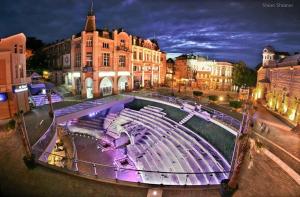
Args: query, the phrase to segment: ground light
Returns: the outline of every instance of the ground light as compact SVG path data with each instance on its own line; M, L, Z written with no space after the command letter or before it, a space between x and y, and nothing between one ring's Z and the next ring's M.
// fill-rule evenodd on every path
M219 101L223 101L224 99L223 95L222 97L221 95L219 98Z

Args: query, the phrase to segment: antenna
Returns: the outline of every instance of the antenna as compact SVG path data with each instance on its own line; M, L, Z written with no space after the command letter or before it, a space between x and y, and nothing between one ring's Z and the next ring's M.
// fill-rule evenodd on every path
M93 0L91 0L91 6L89 11L88 14L89 15L91 16L94 15L93 10Z

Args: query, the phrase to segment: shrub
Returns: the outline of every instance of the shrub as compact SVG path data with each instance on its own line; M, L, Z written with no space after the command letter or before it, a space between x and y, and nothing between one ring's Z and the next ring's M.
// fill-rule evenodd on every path
M242 106L242 102L240 101L230 101L229 103L230 107L232 107L236 109L240 108Z
M7 124L7 129L11 130L9 129L15 129L15 127L16 121L13 119L11 119Z
M203 95L203 92L199 91L193 91L193 96L199 97Z
M208 96L209 100L213 101L217 101L218 100L218 96L214 95L210 95Z

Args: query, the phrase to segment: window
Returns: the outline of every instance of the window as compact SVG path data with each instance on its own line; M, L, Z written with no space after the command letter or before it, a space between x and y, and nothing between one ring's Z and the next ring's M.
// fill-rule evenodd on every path
M137 52L135 50L133 53L133 59L137 59Z
M19 71L18 65L15 65L15 78L16 78L20 77L18 75L18 69Z
M107 43L103 43L103 48L105 48L109 49L109 44Z
M24 73L23 66L21 65L19 65L19 68L20 78L24 78Z
M110 54L108 53L103 53L103 66L108 67L109 66Z
M22 54L23 54L23 45L20 45L19 48L19 53Z
M143 59L143 55L141 51L139 54L139 60L142 60Z
M126 40L122 39L119 41L121 42L121 46L125 46L125 41Z
M92 47L93 43L92 37L88 37L86 43L87 48L88 47Z
M14 52L17 53L17 45L15 43L14 48Z
M87 66L92 66L92 53L87 53L86 56L86 62Z
M125 61L126 61L126 57L124 55L120 55L119 58L119 67L125 67L126 66Z
M75 57L76 55L76 60L75 67L81 67L81 53L76 53Z

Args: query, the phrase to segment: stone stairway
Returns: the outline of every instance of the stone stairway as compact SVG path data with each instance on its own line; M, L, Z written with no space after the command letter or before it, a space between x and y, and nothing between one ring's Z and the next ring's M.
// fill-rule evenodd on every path
M41 106L47 104L49 104L48 100L46 95L35 95L31 96L31 97L36 107L37 106ZM51 97L52 103L61 102L63 99L57 94L52 94Z
M178 123L181 124L181 125L185 123L189 120L194 116L194 112L192 112L190 113Z

